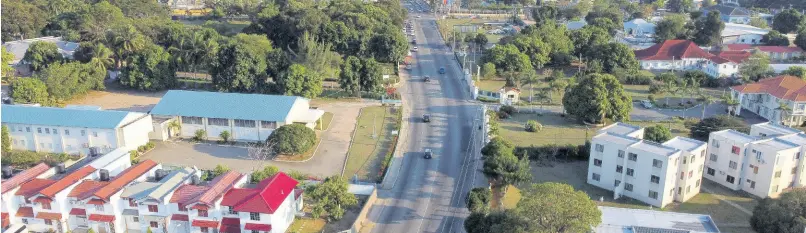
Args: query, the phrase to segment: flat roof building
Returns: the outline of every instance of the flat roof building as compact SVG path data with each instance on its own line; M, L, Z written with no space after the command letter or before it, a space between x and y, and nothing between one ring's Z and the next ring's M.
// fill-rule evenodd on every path
M593 232L598 233L659 233L663 232L676 233L719 233L719 230L712 218L708 215L681 213L674 212L621 208L600 206L598 207L602 214L602 221L598 226L594 227Z

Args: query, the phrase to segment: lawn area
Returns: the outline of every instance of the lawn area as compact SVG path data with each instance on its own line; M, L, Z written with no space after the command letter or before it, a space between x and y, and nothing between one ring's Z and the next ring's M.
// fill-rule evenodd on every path
M504 195L503 204L504 208L508 209L512 209L516 207L518 202L521 198L521 193L520 189L514 186L510 186L507 190L506 194Z
M509 119L504 119L500 120L499 129L500 136L506 138L517 146L523 146L552 144L557 144L561 145L568 144L580 145L585 143L585 141L594 135L599 128L590 128L578 123L571 118L563 117L557 114L544 114L541 116L537 114L525 113L516 113ZM663 124L667 126L671 126L672 136L687 136L689 131L683 126L682 122L663 123L645 122L626 122L629 123L646 127L658 124ZM543 129L535 133L525 131L524 125L529 120L535 120L543 125Z
M321 118L321 119L317 124L316 129L321 130L325 130L329 129L329 127L333 119L334 114L329 112L325 112Z
M486 19L442 19L437 21L440 31L443 35L445 40L447 41L453 31L454 26L459 25L478 25L478 32L483 33L488 37L488 43L496 44L506 35L502 35L488 34L483 27L483 23L494 22L505 22L504 20Z
M476 83L480 90L495 92L499 91L507 82L503 80L494 80L486 79L480 81ZM527 104L529 99L530 94L534 93L535 94L543 91L543 89L548 87L548 83L542 82L541 83L533 86L534 91L530 91L529 86L525 86L521 88L521 92L520 99L523 101L519 103ZM551 102L542 103L544 105L560 105L562 102L562 97L559 92L551 92ZM540 105L537 100L533 98L533 105Z
M623 85L624 90L632 96L633 100L647 100L649 94L650 96L649 89L649 85ZM720 97L725 93L727 89L709 88L702 88L705 92L710 94L715 97ZM662 98L668 96L665 94L654 94L656 101L662 101L661 97Z
M343 176L351 179L356 175L360 181L377 182L383 173L381 167L383 160L391 151L397 137L396 135L392 135L392 131L397 130L400 121L398 112L400 108L395 108L378 106L362 108L356 124L356 128L348 152L348 157L347 162Z
M296 218L286 232L289 233L321 233L326 223L324 219L318 218Z

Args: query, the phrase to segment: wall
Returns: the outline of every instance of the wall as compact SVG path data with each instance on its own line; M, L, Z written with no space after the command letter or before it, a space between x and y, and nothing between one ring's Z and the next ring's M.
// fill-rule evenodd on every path
M73 154L80 153L89 154L89 147L99 147L105 152L118 147L116 130L112 129L85 128L67 127L61 127L38 125L7 124L12 139L13 149L48 152L61 152ZM38 134L38 128L42 132ZM54 128L57 133L54 134Z
M709 136L708 150L707 148L705 173L703 177L713 181L734 190L738 190L741 188L738 183L742 178L740 171L743 165L743 156L747 148L747 144L727 138L722 136L718 136L713 133ZM732 146L738 146L740 150L738 155L732 153ZM730 161L737 162L737 168L732 170L729 166ZM714 175L708 175L707 171L709 167L715 170ZM730 183L726 180L728 175L734 177L734 182ZM717 161L711 161L711 154L717 155ZM719 141L719 147L716 147L714 140Z
M722 37L722 44L755 44L753 45L762 44L761 40L763 37L763 35L757 34L741 34L743 35L732 36L728 36Z
M125 120L134 120L120 128L121 135L119 139L121 147L125 147L129 149L134 149L149 142L149 135L153 130L152 119L150 115L129 114L129 115ZM140 117L135 119L130 119L128 118Z

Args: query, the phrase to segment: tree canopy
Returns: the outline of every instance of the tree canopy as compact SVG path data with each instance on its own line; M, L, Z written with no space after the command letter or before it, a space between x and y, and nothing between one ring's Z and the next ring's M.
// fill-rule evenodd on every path
M122 71L120 75L120 83L126 86L131 87L136 89L152 91L161 90L173 87L177 85L176 74L176 68L174 64L171 60L171 56L160 47L154 44L137 51L132 54L127 61L127 65Z
M762 42L766 44L766 45L775 46L788 46L790 45L789 38L785 35L782 34L777 31L773 30L766 34L762 37Z
M312 148L316 143L316 135L313 130L301 124L290 124L281 126L274 131L272 133L267 139L267 143L271 144L275 150L276 153L285 154L290 154L292 155L304 153Z
M802 15L798 10L792 9L787 9L775 15L773 19L773 29L780 32L785 33L791 33L796 32L803 27L806 23L806 16Z
M738 118L726 115L717 115L717 116L704 119L696 124L691 126L690 131L691 137L698 140L704 141L708 141L709 134L712 132L729 129L740 131L746 131L748 127L746 123L742 120Z
M644 139L655 142L660 143L662 143L667 141L673 137L669 128L663 125L659 124L651 126L645 128L644 137Z
M589 74L580 78L579 83L571 86L563 98L563 104L567 112L571 115L582 121L593 123L601 123L607 118L617 121L629 120L629 115L632 110L632 97L626 93L620 83L614 76L607 74Z
M310 186L306 189L306 194L313 202L312 214L313 214L315 218L327 213L328 218L334 220L338 220L342 218L346 209L350 207L358 204L358 199L352 194L348 192L348 181L343 177L336 175L325 179L322 183Z
M790 75L798 77L802 79L806 80L806 67L794 66L792 66L788 68L781 73L783 75Z
M750 220L751 227L758 233L801 233L806 226L806 190L800 189L796 189L788 192L784 192L778 199L767 198L763 199L753 210L753 215Z
M63 58L56 44L50 42L36 41L31 43L22 60L29 64L32 70L36 72L40 71L46 68L52 64L60 62Z
M748 60L743 63L739 68L739 72L745 80L750 80L757 81L775 72L769 67L770 61L769 57L765 54L758 51L755 51Z
M44 82L38 79L30 78L18 78L12 80L10 85L11 91L10 95L15 102L22 103L38 103L42 105L49 105L49 95L47 87Z

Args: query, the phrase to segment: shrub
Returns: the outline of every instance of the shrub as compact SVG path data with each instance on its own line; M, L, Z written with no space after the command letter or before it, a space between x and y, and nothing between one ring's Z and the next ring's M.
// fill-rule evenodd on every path
M514 114L516 110L515 107L506 105L499 107L499 111L502 112L509 114L507 115L512 115Z
M147 142L149 143L146 143L146 147L149 149L151 149L155 148L155 143L151 142Z
M586 145L572 145L574 144L560 145L552 144L537 146L521 147L515 148L515 154L520 156L527 155L530 160L539 160L550 157L553 158L571 160L587 160L589 155L588 153L589 143L584 144Z
M525 130L529 132L537 132L541 130L542 130L543 125L538 122L534 120L528 120L525 126Z
M656 100L654 95L650 94L651 95L647 95L649 96L647 97L650 102L654 103L655 101Z
M222 140L225 143L229 142L230 136L231 136L229 131L225 130L223 131L219 134L219 136Z
M316 135L314 131L304 125L298 124L282 125L272 133L267 140L268 143L274 144L275 152L282 154L290 154L292 155L304 153L313 147L316 142Z
M254 171L251 175L250 182L254 183L258 183L263 180L272 176L273 176L279 172L279 169L275 166L270 165L265 167L261 170Z
M663 92L664 90L662 84L658 83L652 83L649 87L648 91L652 94L659 94Z
M651 72L636 72L638 73L632 75L628 75L624 77L623 82L624 84L633 85L650 85L655 77Z
M302 182L306 180L307 180L308 175L302 172L296 170L292 170L287 174L291 177L301 183Z
M205 139L207 134L207 132L206 131L202 129L199 129L194 132L193 140L197 141L201 141Z
M144 145L142 145L138 147L137 150L137 151L142 153L143 152L147 151L148 150L146 146Z
M489 211L489 204L492 198L492 193L490 189L485 187L476 187L469 191L466 201L467 207L472 213L485 213Z
M508 119L510 118L510 114L509 114L505 112L501 111L502 112L498 112L497 117L500 119Z
M139 158L139 152L136 150L131 150L130 153L130 160L132 164L138 163L139 161L138 156Z
M732 129L744 132L748 132L748 125L742 120L738 118L726 115L720 115L704 119L690 128L691 132L691 137L698 140L704 141L708 141L709 133L726 129Z
M645 130L645 137L644 139L651 141L657 142L658 143L662 143L672 138L672 135L670 129L663 125L659 124L654 126L646 127Z

